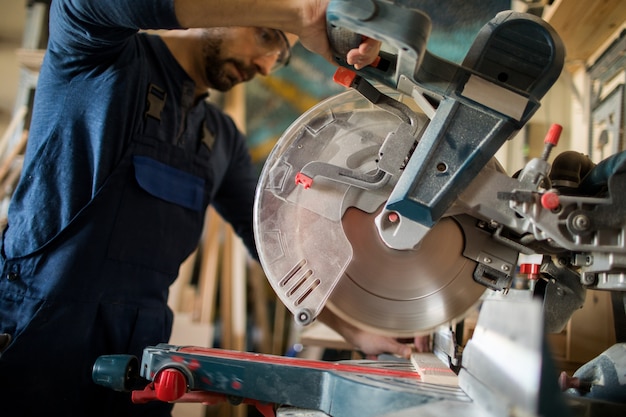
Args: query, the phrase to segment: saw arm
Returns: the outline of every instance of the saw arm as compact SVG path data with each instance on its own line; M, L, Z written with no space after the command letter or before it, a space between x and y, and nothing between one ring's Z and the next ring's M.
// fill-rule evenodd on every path
M440 219L470 182L508 139L512 138L537 110L540 100L558 78L562 70L565 52L560 38L547 23L531 15L509 11L500 13L481 30L461 66L431 55L425 48L431 26L428 17L418 10L399 7L393 3L379 0L358 1L340 0L330 3L328 10L331 38L336 28L361 33L395 47L397 54L382 59L382 63L357 72L364 77L375 80L408 95L425 95L438 100L437 108L403 174L390 195L381 218L393 213L403 220L392 223L383 220L377 225L383 239L391 248L405 249L410 242L415 247L435 223ZM341 49L336 58L339 65L348 66L343 59L345 47Z

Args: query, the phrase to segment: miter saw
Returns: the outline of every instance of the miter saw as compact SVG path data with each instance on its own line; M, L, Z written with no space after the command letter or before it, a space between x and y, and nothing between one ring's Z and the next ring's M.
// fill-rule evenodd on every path
M493 157L498 149L524 126L539 106L539 101L561 74L565 51L559 38L547 24L534 16L507 11L496 16L478 35L461 66L431 55L425 48L430 20L419 10L403 8L387 1L334 1L328 9L330 34L338 46L337 61L345 67L341 57L361 38L351 39L356 30L394 47L398 54L381 54L380 62L359 72L340 73L336 78L353 89L323 102L300 117L282 137L265 164L258 187L255 210L255 228L261 263L276 293L301 325L311 323L324 307L356 325L379 333L402 336L428 331L464 314L488 289L505 291L511 287L520 253L547 255L540 263L557 280L562 274L578 295L583 285L609 289L624 289L624 217L604 214L623 212L616 172L603 171L593 180L571 179L569 169L588 161L581 155L570 158L551 171L548 156L560 133L558 124L547 134L545 154L529 162L514 178L505 173ZM569 283L572 274L581 275L580 283ZM553 255L558 257L558 267L551 262Z
M324 307L364 330L399 337L428 332L462 317L488 291L509 292L520 285L543 299L543 323L547 332L561 332L573 312L582 306L587 288L616 291L622 299L626 285L626 202L625 198L626 152L614 156L595 166L585 155L568 151L547 162L562 130L557 124L546 133L544 152L512 176L504 172L494 157L497 150L517 133L538 109L540 100L561 74L565 52L559 36L540 18L510 11L500 13L479 32L461 66L437 57L426 49L431 20L421 11L385 1L332 1L328 10L329 32L340 68L335 79L352 89L316 106L297 120L279 141L264 166L256 197L255 228L261 263L276 293L302 326L312 322ZM345 53L360 42L362 34L382 41L387 46L377 63L358 72L346 70ZM519 262L520 257L538 259L528 263ZM445 349L454 359L455 349ZM513 282L521 277L528 282Z
M583 155L568 151L547 162L561 132L557 124L547 132L544 152L512 176L505 172L493 155L527 123L562 70L565 48L550 26L535 16L509 11L500 13L482 28L461 65L438 58L426 49L431 20L423 11L383 0L332 0L328 7L329 32L340 68L335 78L350 89L319 104L297 119L279 140L262 170L255 202L255 237L262 266L275 292L301 325L311 324L324 308L366 331L397 337L435 333L435 350L457 368L460 388L451 390L417 383L405 374L381 374L359 367L362 380L344 368L320 370L319 365L166 345L146 348L141 368L142 377L153 381L137 399L175 401L196 392L198 401L209 402L215 393L312 409L296 416L351 416L346 404L359 407L359 415L386 416L442 415L452 410L475 416L534 415L567 415L570 410L561 396L544 337L544 331L560 331L574 311L582 306L586 288L611 290L623 296L626 286L626 153L618 154L596 165ZM342 58L365 35L382 41L384 46L377 63L355 72ZM120 378L111 377L119 358L105 357L94 366L94 381L116 389L128 389L128 376L138 372L136 363L126 358ZM477 330L461 355L446 330L482 299ZM618 350L611 358L616 369L626 368L626 354ZM298 375L313 378L310 393ZM519 262L520 255L539 259L528 263ZM617 392L626 385L618 375ZM167 383L166 370L171 370L173 383Z

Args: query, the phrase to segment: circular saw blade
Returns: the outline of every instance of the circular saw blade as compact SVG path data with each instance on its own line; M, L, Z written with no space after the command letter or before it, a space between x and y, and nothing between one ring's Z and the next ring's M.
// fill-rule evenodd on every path
M280 299L301 324L307 324L326 306L348 322L372 332L401 337L429 331L436 326L460 317L479 299L485 289L471 278L476 264L463 256L464 240L462 231L454 219L446 218L435 225L417 249L400 251L387 247L378 234L374 218L384 205L397 180L397 175L377 189L352 185L332 176L333 170L326 176L316 177L311 188L297 185L296 176L312 161L366 176L377 169L380 149L387 138L403 121L395 115L372 104L352 89L318 104L296 120L280 139L265 163L257 189L254 212L255 237L261 263L269 282ZM398 93L387 89L386 93L401 100ZM427 118L421 114L419 123L427 123Z
M343 218L343 229L353 249L353 255L350 263L334 290L327 304L331 311L355 326L375 332L396 336L409 336L430 330L453 319L462 317L476 302L484 291L484 287L473 281L472 275L477 263L463 256L464 238L462 230L453 218L445 218L438 222L415 250L397 250L387 247L378 235L374 221L376 213L369 214L355 208L349 208Z

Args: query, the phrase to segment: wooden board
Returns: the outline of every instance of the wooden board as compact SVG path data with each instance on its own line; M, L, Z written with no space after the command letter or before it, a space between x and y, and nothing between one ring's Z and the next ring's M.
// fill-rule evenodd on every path
M353 350L354 346L347 342L345 340L341 335L331 328L324 324L318 321L316 321L303 329L300 336L300 343L304 346L319 346L330 349L345 350Z
M587 1L575 0L556 0L551 6L547 7L543 17L557 32L563 40L566 48L566 66L575 68L583 64L603 46L610 37L623 26L626 21L626 1L620 0Z
M410 358L413 365L419 374L422 381L428 383L451 386L458 386L458 376L433 353L413 353Z

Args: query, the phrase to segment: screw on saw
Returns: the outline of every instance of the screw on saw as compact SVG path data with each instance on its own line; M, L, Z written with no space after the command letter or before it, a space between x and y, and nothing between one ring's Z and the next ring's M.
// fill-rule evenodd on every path
M391 213L390 211L387 217L388 217L389 222L394 223L398 222L400 219L399 215L397 212L393 211Z
M310 310L305 308L298 310L294 317L297 323L301 325L305 326L312 323L314 318L314 317Z
M591 234L597 228L594 225L594 219L590 217L589 213L583 210L579 209L572 212L567 216L566 223L567 228L569 232L577 236L586 236Z
M577 214L573 217L572 222L572 226L578 231L585 231L589 229L591 223L589 217L583 214Z

